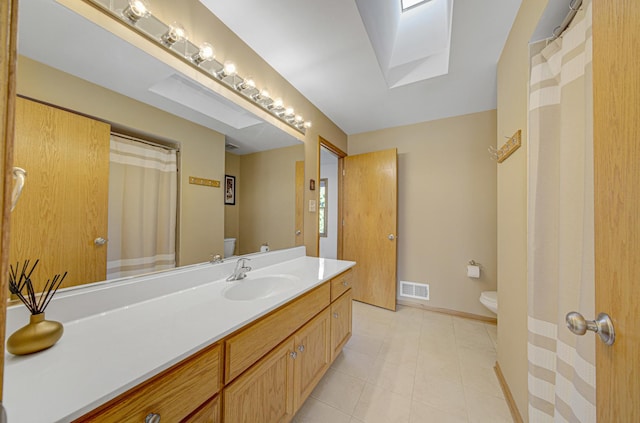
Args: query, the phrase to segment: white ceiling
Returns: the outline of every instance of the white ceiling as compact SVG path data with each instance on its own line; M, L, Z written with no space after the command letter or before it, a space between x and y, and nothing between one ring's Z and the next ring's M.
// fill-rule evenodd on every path
M200 0L232 30L343 130L351 134L426 121L496 108L496 70L499 57L522 0L432 0L434 6L453 3L450 39L448 74L424 80L413 75L426 65L419 61L406 62L411 52L393 54L388 48L397 42L389 37L399 37L397 14L389 8L389 3L396 2L399 11L399 0ZM429 57L442 65L442 49ZM425 43L430 39L429 31L423 31L422 39L414 42ZM426 19L421 24L428 27Z

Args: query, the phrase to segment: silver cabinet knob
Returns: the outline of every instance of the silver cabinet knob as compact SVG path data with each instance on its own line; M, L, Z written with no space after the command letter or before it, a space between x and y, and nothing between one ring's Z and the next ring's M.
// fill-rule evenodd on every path
M295 236L300 236L301 234L301 230L296 230L295 234L297 235Z
M393 234L389 234L388 237L388 239L393 241L395 239L395 235Z
M333 313L333 317L337 319L339 317L339 313L335 312Z
M297 357L297 353L294 351L290 353L290 357L293 359L296 359Z
M342 282L343 286L348 286L349 285L348 281L344 281Z
M298 351L302 353L303 351L304 353L305 349L304 345L299 345L298 347Z
M611 318L605 313L600 313L596 320L586 320L579 312L571 312L566 315L566 322L567 326L571 332L577 335L583 335L588 331L592 331L597 333L602 341L607 345L612 345L615 341L615 332Z
M149 413L145 418L145 423L160 423L161 419L161 418L160 414L154 413Z
M94 244L98 246L102 246L102 245L106 244L107 240L101 237L99 237L94 240Z

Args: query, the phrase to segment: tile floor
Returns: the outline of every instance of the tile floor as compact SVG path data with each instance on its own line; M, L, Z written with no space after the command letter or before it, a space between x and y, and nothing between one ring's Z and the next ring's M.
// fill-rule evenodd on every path
M350 341L295 417L293 423L480 423L511 423L512 419L493 369L496 359L496 326L475 321L400 305L395 313L353 301L353 334Z

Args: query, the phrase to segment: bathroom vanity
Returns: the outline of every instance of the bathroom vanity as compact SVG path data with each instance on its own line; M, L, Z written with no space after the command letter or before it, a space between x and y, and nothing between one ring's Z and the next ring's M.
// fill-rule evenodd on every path
M11 422L113 421L150 422L286 422L290 420L322 377L351 335L351 288L354 275L353 262L306 257L304 247L249 256L252 269L243 280L231 282L225 280L233 271L235 260L218 264L202 264L144 277L132 278L59 293L47 312L47 318L62 321L66 327L64 337L51 349L25 357L8 356L5 365L5 403ZM8 310L8 333L20 325L23 313L17 306Z

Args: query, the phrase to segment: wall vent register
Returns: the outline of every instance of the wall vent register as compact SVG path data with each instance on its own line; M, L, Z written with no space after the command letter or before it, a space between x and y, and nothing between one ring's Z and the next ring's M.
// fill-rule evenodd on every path
M401 281L400 294L402 297L406 297L425 300L429 300L429 285L427 284L414 283L414 282Z

